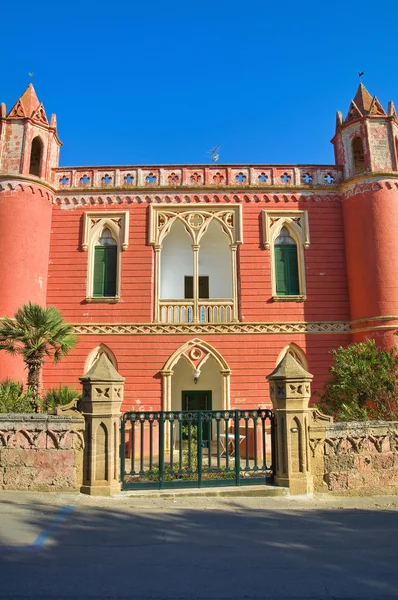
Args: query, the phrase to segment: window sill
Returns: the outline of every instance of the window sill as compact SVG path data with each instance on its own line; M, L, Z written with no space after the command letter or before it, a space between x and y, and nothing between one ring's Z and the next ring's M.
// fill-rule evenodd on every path
M276 295L272 297L272 298L274 302L302 302L306 301L307 297L304 295L296 295L276 296Z
M119 296L109 297L102 297L98 296L100 297L86 297L86 299L85 299L87 303L110 303L112 304L120 302L120 298Z

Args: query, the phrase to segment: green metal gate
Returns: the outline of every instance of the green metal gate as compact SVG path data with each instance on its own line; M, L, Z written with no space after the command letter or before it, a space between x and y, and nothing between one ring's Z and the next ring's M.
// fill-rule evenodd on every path
M149 412L127 412L122 416L121 431L121 471L122 489L161 489L165 488L215 486L237 486L251 484L269 484L273 482L274 470L274 413L270 410L264 409L223 411L209 410L192 410L172 412L155 411Z

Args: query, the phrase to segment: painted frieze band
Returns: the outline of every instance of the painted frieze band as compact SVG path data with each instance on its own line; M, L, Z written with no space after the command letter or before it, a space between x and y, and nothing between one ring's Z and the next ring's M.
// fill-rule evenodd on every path
M264 323L196 324L192 323L186 324L139 324L135 323L127 324L74 324L74 332L79 335L144 335L219 334L288 334L297 333L310 334L350 333L350 326L348 322L333 321L329 322L300 322Z

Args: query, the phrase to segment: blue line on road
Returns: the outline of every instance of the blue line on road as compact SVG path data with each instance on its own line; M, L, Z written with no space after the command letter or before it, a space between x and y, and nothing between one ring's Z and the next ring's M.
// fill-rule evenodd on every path
M66 505L61 508L56 514L54 518L46 529L42 531L33 543L34 544L23 546L0 546L0 552L9 551L17 551L34 552L42 549L46 542L50 536L54 531L67 517L75 508L74 506Z

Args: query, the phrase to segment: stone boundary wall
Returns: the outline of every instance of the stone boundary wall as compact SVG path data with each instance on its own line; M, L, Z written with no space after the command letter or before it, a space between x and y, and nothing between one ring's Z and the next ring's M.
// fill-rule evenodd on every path
M0 414L0 490L61 491L79 491L82 484L83 457L84 441L84 417L26 414Z
M376 494L393 494L398 492L398 422L385 422L381 421L363 422L348 422L330 423L324 422L315 420L310 428L309 437L315 492L335 492L339 494L361 495Z

